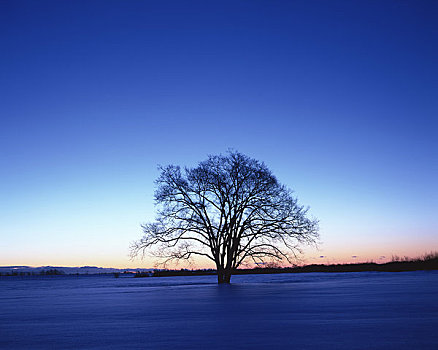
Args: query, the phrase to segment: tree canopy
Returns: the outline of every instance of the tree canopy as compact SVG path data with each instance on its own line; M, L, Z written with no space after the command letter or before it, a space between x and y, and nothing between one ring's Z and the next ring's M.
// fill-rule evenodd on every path
M292 262L300 250L300 245L315 243L318 237L318 221L307 217L308 209L300 205L289 189L280 183L264 163L235 151L231 151L224 155L213 155L193 168L182 168L172 165L160 168L161 173L156 182L157 186L155 197L158 213L156 221L142 225L143 237L131 245L131 253L132 257L149 253L162 258L167 262L174 260L189 259L197 255L205 257L213 261L217 267L218 283L229 283L233 271L243 264L251 262L259 264L269 262Z

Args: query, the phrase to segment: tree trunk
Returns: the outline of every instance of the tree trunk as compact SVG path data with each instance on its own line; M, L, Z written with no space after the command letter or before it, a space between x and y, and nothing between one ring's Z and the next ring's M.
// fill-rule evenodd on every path
M231 279L232 272L229 269L217 268L218 282L218 284L229 284Z

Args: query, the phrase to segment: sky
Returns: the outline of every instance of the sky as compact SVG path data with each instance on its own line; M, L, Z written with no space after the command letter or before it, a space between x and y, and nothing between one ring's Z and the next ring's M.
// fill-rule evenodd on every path
M223 153L232 148L264 162L282 183L293 189L301 204L311 207L309 213L320 220L320 248L307 248L303 257L305 263L325 263L367 261L385 262L393 256L415 256L438 250L438 138L438 46L437 1L44 1L10 1L0 1L0 265L60 266L153 267L154 259L129 261L129 243L141 237L141 224L155 220L155 210L153 197L159 165L194 166L211 154Z

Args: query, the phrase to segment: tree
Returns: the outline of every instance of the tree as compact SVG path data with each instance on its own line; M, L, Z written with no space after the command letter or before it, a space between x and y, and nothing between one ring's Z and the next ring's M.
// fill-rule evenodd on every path
M235 151L230 151L225 155L210 156L196 167L182 169L178 166L160 167L161 173L156 182L157 186L155 197L158 213L156 222L142 225L144 236L131 245L131 257L151 252L156 256L163 258L165 263L175 260L190 259L194 256L203 256L213 261L217 267L218 283L229 283L233 272L241 265L251 261L258 264L268 262L292 262L302 243L315 243L318 236L318 221L307 217L307 209L299 205L289 189L280 184L265 164Z

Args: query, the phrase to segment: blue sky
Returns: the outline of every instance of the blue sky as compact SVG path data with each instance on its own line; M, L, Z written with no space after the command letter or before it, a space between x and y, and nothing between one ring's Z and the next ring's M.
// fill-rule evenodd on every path
M0 112L1 116L0 133L0 265L50 265L151 266L151 260L130 262L127 256L129 243L141 236L140 224L154 219L153 193L158 164L194 165L210 154L222 153L231 147L265 162L284 184L288 185L321 222L321 250L309 250L305 257L308 263L378 259L383 256L419 254L438 249L437 128L437 3L433 1L208 1L37 1L4 1L0 3Z

